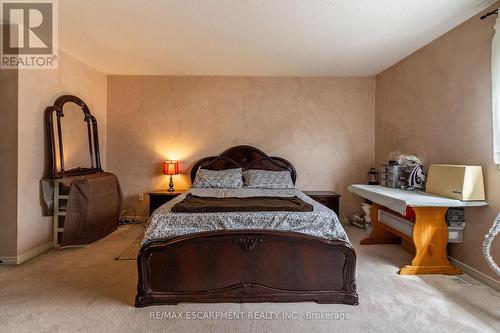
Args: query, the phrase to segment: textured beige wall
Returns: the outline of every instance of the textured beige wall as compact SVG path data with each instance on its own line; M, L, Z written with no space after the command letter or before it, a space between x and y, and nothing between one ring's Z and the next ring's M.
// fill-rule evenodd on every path
M483 208L471 208L466 210L467 225L463 243L449 245L449 254L460 261L493 277L494 273L487 266L481 252L481 244L496 215L500 210L500 169L493 163L492 150L491 90L491 41L493 33L492 26L495 15L482 22L477 15L402 61L376 76L376 160L378 165L386 161L390 152L396 150L417 155L422 158L427 166L431 163L443 163L481 165L485 176L486 195L490 206ZM493 250L496 260L500 262L500 248L498 239Z
M17 113L18 105L18 70L0 70L0 122L1 126L0 135L0 219L0 257L15 257L17 245L17 169L18 141L17 137L18 125Z
M345 191L350 183L366 182L366 174L374 159L374 79L369 77L349 78L318 77L169 77L108 76L108 170L118 175L126 198L125 207L135 207L139 215L147 215L147 201L137 201L138 193L167 187L167 176L161 175L161 161L167 159L180 159L183 175L173 177L177 188L187 188L190 184L187 173L198 158L217 154L234 145L247 144L257 146L269 154L286 158L294 164L298 173L297 186L304 190L333 190L342 193L341 207L344 213L351 213L358 208L359 200Z
M104 167L106 163L106 76L84 64L69 54L59 51L59 68L55 70L20 70L19 75L19 128L18 143L19 147L18 166L18 186L20 190L18 194L18 255L52 240L52 218L42 214L43 210L40 184L40 180L45 176L47 163L46 156L46 145L44 141L44 110L47 106L52 105L56 98L64 94L73 94L80 97L86 102L98 121L101 156Z

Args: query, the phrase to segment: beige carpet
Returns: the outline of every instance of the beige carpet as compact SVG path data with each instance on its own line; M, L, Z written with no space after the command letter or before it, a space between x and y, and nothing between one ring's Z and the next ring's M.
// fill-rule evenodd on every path
M53 250L22 265L14 267L0 266L0 332L157 332L161 331L176 332L413 332L500 332L500 294L464 275L470 285L459 284L455 277L441 276L400 276L396 274L397 268L410 260L410 256L396 245L356 246L358 254L358 278L360 305L356 307L340 305L319 305L314 303L258 304L186 304L138 309L133 307L136 284L136 263L132 260L115 260L116 256L132 244L142 231L141 227L131 225L122 227L104 240L86 248L59 250ZM238 320L206 319L186 319L188 311L226 311L243 312L246 317ZM311 311L335 318L343 313L344 319L306 319ZM361 231L349 228L348 232L355 246L362 235ZM248 319L250 312L255 317L266 316L275 311L280 319ZM165 318L173 311L184 318L174 319ZM284 312L299 319L283 319ZM151 319L152 313L157 312L162 319Z
M136 228L141 229L141 231L137 237L120 252L118 256L115 257L115 260L136 260L139 251L141 247L141 243L144 236L144 234L145 224L137 224L133 227Z

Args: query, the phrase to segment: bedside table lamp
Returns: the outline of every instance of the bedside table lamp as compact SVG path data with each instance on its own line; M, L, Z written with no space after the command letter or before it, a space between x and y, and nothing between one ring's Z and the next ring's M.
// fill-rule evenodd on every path
M179 173L178 162L176 161L165 161L164 164L164 174L170 176L170 179L168 192L174 192L175 190L173 186L174 186L173 179L172 175L178 175Z

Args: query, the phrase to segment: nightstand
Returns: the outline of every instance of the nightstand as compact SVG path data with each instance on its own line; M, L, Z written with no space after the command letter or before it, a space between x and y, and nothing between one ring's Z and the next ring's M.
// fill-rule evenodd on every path
M333 210L337 215L340 219L339 212L340 203L339 203L341 195L337 193L330 191L304 191L304 193L316 201Z
M184 192L185 191L179 191L169 192L166 190L157 190L159 191L154 191L148 192L149 198L149 215L150 215L159 207L165 203L173 199Z

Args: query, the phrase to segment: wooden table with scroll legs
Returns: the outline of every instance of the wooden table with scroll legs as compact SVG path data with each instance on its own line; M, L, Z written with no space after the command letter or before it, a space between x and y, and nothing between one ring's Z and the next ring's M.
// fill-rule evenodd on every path
M462 274L462 271L456 267L451 265L447 257L448 230L445 219L447 207L418 207L413 208L416 216L412 237L378 221L378 216L379 204L373 204L370 212L373 228L370 236L362 240L360 244L364 245L375 244L397 244L401 243L404 248L412 252L413 243L415 255L410 265L405 266L400 268L399 274L404 275L427 274L438 274L457 275Z
M415 254L410 264L400 268L399 274L405 275L428 274L437 274L456 275L463 274L461 270L450 264L447 254L448 234L448 228L445 217L449 207L460 207L483 206L486 202L461 202L457 200L438 197L422 193L406 194L397 189L383 189L379 186L372 188L366 185L352 185L348 190L374 202L371 209L372 230L371 234L360 242L361 245L384 244L402 244L403 248ZM401 200L399 195L404 196L404 205L410 206L415 214L415 222L410 236L378 220L380 208ZM376 203L375 201L381 202L385 204Z

